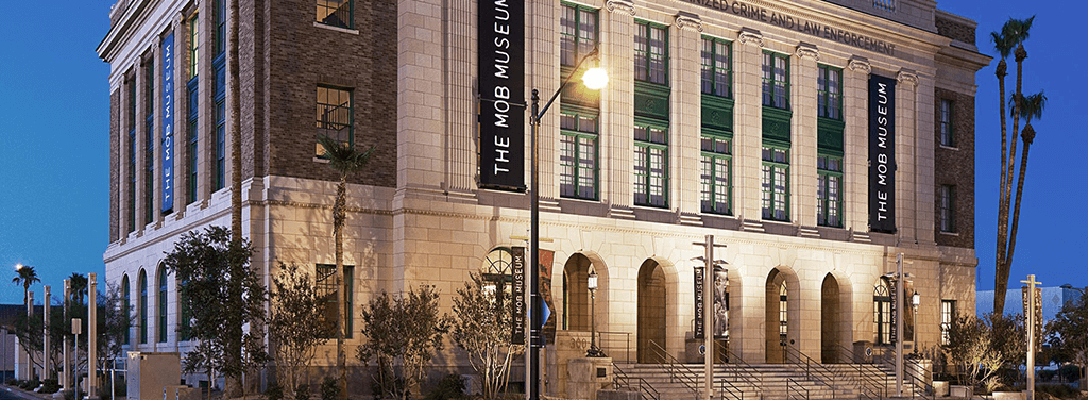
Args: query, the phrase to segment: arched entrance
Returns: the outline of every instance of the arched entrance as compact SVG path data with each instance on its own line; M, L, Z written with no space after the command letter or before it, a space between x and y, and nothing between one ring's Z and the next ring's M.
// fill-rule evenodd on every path
M655 261L647 260L640 267L637 280L637 359L639 363L663 363L663 358L654 348L659 347L664 348L666 336L666 282L664 269Z
M821 363L827 364L830 363L845 362L847 360L839 360L837 356L837 344L840 340L838 329L840 316L842 307L839 300L839 287L838 283L832 274L828 273L823 280L821 288Z
M779 268L771 269L766 282L765 333L766 363L781 363L785 362L786 353L785 348L789 344L789 337L797 334L790 330L796 325L796 321L792 321L790 310L797 307L798 301L795 297L799 293L797 280L792 271Z
M591 330L590 307L590 296L588 288L588 275L592 265L591 260L583 254L577 253L570 257L564 265L563 276L563 330L588 332Z

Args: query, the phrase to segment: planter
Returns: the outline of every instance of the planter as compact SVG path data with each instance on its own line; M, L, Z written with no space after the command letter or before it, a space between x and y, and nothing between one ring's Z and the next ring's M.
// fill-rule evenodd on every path
M934 395L937 397L948 397L950 393L949 381L933 381L932 385L934 390Z
M970 399L973 395L973 389L971 386L959 385L950 385L950 396L957 398L966 398Z
M992 394L994 400L1024 400L1024 394L1019 391L993 391Z

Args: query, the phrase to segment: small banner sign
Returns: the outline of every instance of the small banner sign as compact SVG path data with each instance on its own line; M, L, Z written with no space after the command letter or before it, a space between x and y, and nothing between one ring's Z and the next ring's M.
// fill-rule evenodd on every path
M511 343L515 345L525 345L526 329L527 306L526 295L526 273L525 268L526 264L524 247L514 247L510 250L512 254L511 271L513 281L512 288L512 300L513 304L511 330Z
M173 175L173 162L174 150L173 146L174 78L174 36L172 32L163 38L162 47L162 79L163 84L162 111L162 141L160 146L161 150L162 190L162 201L161 210L164 214L172 211L174 186Z
M511 190L525 190L525 184L525 25L524 0L479 0L478 5L478 69L480 97L479 118L480 141L479 162L479 186Z
M896 233L895 193L896 187L895 128L895 117L896 80L875 75L870 75L868 100L869 122L869 216L870 230L874 232Z

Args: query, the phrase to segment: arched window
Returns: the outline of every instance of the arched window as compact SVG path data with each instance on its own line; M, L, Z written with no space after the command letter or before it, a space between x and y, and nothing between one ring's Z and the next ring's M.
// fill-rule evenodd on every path
M785 281L780 284L779 297L780 304L779 307L779 318L780 322L779 331L781 345L785 346L787 342L787 324L788 320L787 307L787 289Z
M129 277L125 274L122 279L122 295L123 299L122 306L122 314L126 319L127 322L131 316L131 290ZM126 326L124 330L124 345L131 345L130 329Z
M190 336L191 310L188 303L187 304L188 298L185 288L187 281L182 281L178 282L178 290L180 309L180 317L178 321L179 327L178 332L179 340L189 340Z
M510 249L505 247L498 247L491 251L483 261L480 267L480 271L481 277L484 283L484 290L489 291L502 304L505 299L512 295L512 279L511 270L512 254Z
M158 312L158 343L164 343L167 341L168 333L166 328L167 324L167 273L165 265L160 264L157 274L158 276L158 294L157 298Z
M874 312L874 344L881 345L891 344L890 331L891 327L890 322L891 298L890 296L889 285L886 279L880 278L874 288L873 300Z
M147 275L145 270L141 269L139 274L138 281L140 293L139 316L140 344L144 344L148 343L148 288Z

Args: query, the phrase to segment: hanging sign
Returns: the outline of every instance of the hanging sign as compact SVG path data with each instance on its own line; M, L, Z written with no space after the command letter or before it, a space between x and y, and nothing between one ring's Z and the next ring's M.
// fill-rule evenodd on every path
M525 29L524 0L479 0L478 5L478 69L480 97L479 112L480 149L479 156L479 174L481 187L515 190L524 190L525 138Z
M868 100L869 122L869 218L870 230L874 232L896 233L895 210L896 169L895 148L895 112L896 80L875 75L870 75Z
M161 144L162 176L162 212L167 213L172 210L174 185L173 178L173 158L174 154L173 141L174 82L173 78L174 72L174 36L172 32L163 39L162 46L162 80L163 84L162 113L162 140Z
M524 345L525 341L527 321L527 308L525 286L526 270L525 247L513 247L511 250L512 256L511 267L512 281L512 297L511 301L513 302L511 324L511 343L515 345Z

